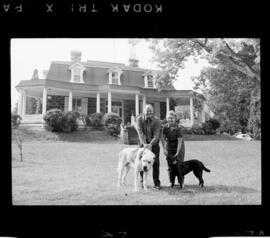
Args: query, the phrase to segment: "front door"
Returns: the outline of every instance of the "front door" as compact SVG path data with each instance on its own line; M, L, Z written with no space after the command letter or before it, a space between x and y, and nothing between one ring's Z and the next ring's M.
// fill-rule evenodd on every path
M112 112L118 114L122 119L123 122L123 105L122 101L112 101L111 110ZM107 101L106 104L106 111L108 111L107 105Z

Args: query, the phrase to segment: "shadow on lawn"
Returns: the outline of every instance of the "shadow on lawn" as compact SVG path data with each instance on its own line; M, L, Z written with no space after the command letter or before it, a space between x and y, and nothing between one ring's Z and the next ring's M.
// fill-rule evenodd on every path
M241 141L241 140L234 137L222 134L206 135L196 135L188 134L184 134L184 139L187 141L201 141L222 140L226 141L230 140L234 140Z
M67 142L77 142L88 143L95 142L110 143L114 143L119 142L119 139L108 134L108 132L104 130L100 130L88 129L87 130L81 129L69 133L59 132L53 132L45 130L40 130L25 128L19 128L18 131L21 135L23 139L23 143L25 141L40 141L45 142L43 141L50 142L56 141ZM15 141L15 138L14 131L12 131L12 141L16 142Z
M112 136L108 134L109 133L103 130L89 130L83 131L85 130L78 130L80 131L76 131L69 133L55 133L60 141L69 142L83 142L87 143L92 142L113 143L115 143L119 141L118 138Z
M207 186L207 185L202 188L200 186L196 185L184 185L186 186L182 189L179 189L179 186L177 185L172 188L170 187L163 187L163 189L162 190L170 194L170 195L185 194L212 193L230 193L234 192L239 193L254 193L259 192L258 190L251 188L239 186L231 186L219 185Z

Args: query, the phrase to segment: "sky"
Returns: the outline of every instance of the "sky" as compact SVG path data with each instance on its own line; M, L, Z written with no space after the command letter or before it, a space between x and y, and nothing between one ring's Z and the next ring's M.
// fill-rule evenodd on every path
M51 61L70 61L70 52L74 50L82 52L82 61L92 60L114 62L128 64L131 49L127 38L84 38L80 39L64 38L30 38L24 39L17 38L15 39L11 39L11 106L13 109L18 99L18 93L15 87L21 80L30 80L36 68L38 71L39 78L43 78L43 70L48 70L50 65ZM179 78L174 85L177 90L193 89L192 76L198 76L202 68L209 65L205 60L201 60L196 64L193 59L189 59L185 64L185 68L179 72ZM156 65L152 60L152 53L145 41L141 41L136 45L135 52L139 62L139 67L150 69L158 69Z

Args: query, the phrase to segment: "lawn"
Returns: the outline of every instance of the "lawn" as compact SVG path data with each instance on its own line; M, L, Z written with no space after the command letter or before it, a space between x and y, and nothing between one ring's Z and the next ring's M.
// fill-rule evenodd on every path
M235 205L261 205L261 142L236 140L220 136L192 138L186 138L186 155L185 160L196 159L203 161L206 166L211 169L211 173L204 173L205 187L201 189L198 185L198 181L192 173L185 176L185 186L181 191L178 187L170 188L167 172L167 165L161 149L160 160L160 178L163 189L154 191L152 179L149 180L149 191L133 192L133 172L129 173L126 187L117 189L117 174L116 170L119 150L130 146L122 144L116 139L111 138L101 131L97 132L86 131L73 133L69 136L50 133L24 131L23 152L23 162L20 161L19 151L16 143L12 140L12 198L14 205Z

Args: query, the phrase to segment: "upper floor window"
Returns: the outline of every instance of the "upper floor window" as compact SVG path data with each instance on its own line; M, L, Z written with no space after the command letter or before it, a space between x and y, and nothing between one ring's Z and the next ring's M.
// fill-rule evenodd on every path
M155 78L152 72L150 71L146 72L144 75L143 73L144 79L145 88L156 88L155 85Z
M76 82L80 82L81 80L81 69L79 68L74 68L73 71L73 81Z
M118 84L118 73L116 72L112 72L112 84Z
M147 78L147 83L149 88L153 88L154 86L153 75L148 75Z
M123 72L119 67L115 66L113 67L107 71L109 75L109 84L114 84L121 85L121 75Z
M70 82L79 83L84 83L83 78L83 72L85 69L83 65L77 63L73 65L68 68L71 69L71 78Z

